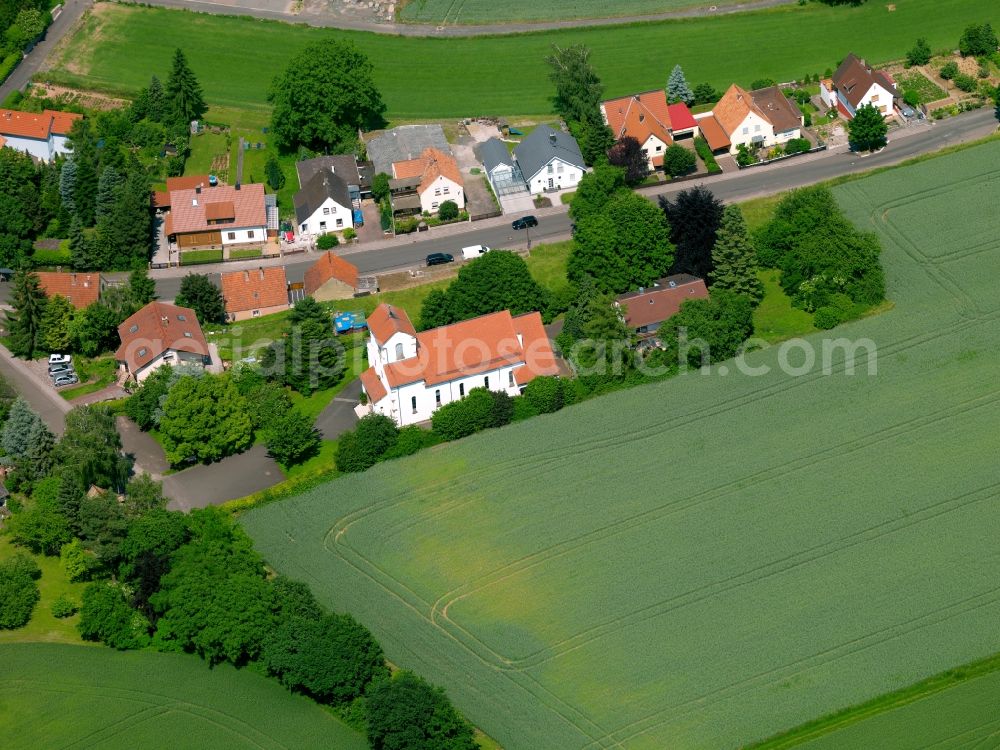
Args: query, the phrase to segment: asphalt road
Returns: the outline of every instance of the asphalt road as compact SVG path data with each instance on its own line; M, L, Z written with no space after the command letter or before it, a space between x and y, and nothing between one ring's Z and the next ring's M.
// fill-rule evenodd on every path
M690 181L642 191L651 200L702 184L725 202L741 201L893 164L952 145L984 137L995 131L997 124L992 108L984 108L927 125L915 126L921 130L894 138L882 152L863 156L843 151L819 153L781 163L714 177L701 181ZM440 237L404 239L397 245L367 250L362 247L346 256L364 273L382 272L410 267L422 267L426 256L432 252L448 252L458 256L461 247L477 244L498 248L525 247L525 232L514 232L506 221L498 226L478 227L473 223L467 232ZM540 218L539 226L530 230L532 244L565 239L571 235L571 223L567 213L561 212ZM173 268L169 278L154 272L159 299L170 300L176 296L182 279ZM289 282L302 282L305 271L314 261L314 257L291 261L285 267ZM0 302L7 296L0 286ZM218 284L218 275L213 273L212 278Z

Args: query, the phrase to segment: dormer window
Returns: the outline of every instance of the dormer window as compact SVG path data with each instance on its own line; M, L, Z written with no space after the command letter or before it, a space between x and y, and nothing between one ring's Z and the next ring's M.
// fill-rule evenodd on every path
M132 324L129 329L129 333L133 334L138 332L139 328L137 324Z
M149 351L145 348L140 348L137 354L139 358L140 357L144 357L147 353Z
M186 316L183 314L178 314L177 316L177 320L182 322L186 322Z

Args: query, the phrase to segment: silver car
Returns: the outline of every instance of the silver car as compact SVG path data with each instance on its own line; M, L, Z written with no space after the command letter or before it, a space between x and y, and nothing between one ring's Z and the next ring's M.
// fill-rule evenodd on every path
M55 377L53 381L54 386L57 388L75 384L79 382L78 378L75 373L71 373L67 374L62 374Z

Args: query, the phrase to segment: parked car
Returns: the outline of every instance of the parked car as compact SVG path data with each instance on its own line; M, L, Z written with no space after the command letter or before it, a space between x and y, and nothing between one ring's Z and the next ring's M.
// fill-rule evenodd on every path
M62 387L78 383L79 381L75 373L71 373L65 374L61 374L55 378L54 377L53 383L56 388Z
M58 375L69 373L73 373L74 371L72 364L68 363L49 365L48 372L50 377L54 377Z
M517 230L522 230L538 226L538 221L536 217L532 215L526 215L528 216L520 217L512 222L512 229Z
M464 260L472 260L490 251L492 249L487 246L479 244L462 248L462 255Z
M454 262L454 258L451 254L443 253L431 253L426 258L426 266L432 266Z
M69 355L54 353L49 355L48 362L49 365L68 364L72 362L72 357Z

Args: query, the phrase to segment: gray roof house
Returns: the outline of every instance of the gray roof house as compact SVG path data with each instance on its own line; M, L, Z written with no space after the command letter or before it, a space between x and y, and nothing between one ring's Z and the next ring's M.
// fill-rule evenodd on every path
M539 125L515 147L513 153L531 193L535 194L573 188L578 184L586 170L584 160L575 139L567 133L557 131L546 125Z
M296 193L293 200L298 227L301 234L315 235L338 230L353 226L352 202L348 185L336 172L316 171L311 176L305 186Z
M357 185L361 194L370 192L372 173L372 166L370 162L358 162L354 155L327 155L296 162L296 167L300 188L304 187L314 174L321 171L335 173L349 185Z
M514 157L508 150L505 144L496 138L492 138L476 146L477 156L484 166L486 175L496 194L501 195L508 195L525 191L526 187L524 179Z
M438 149L448 154L452 153L442 127L438 125L405 125L388 130L370 139L366 143L369 158L373 164L374 172L392 175L392 163L419 158L425 149L431 147Z

